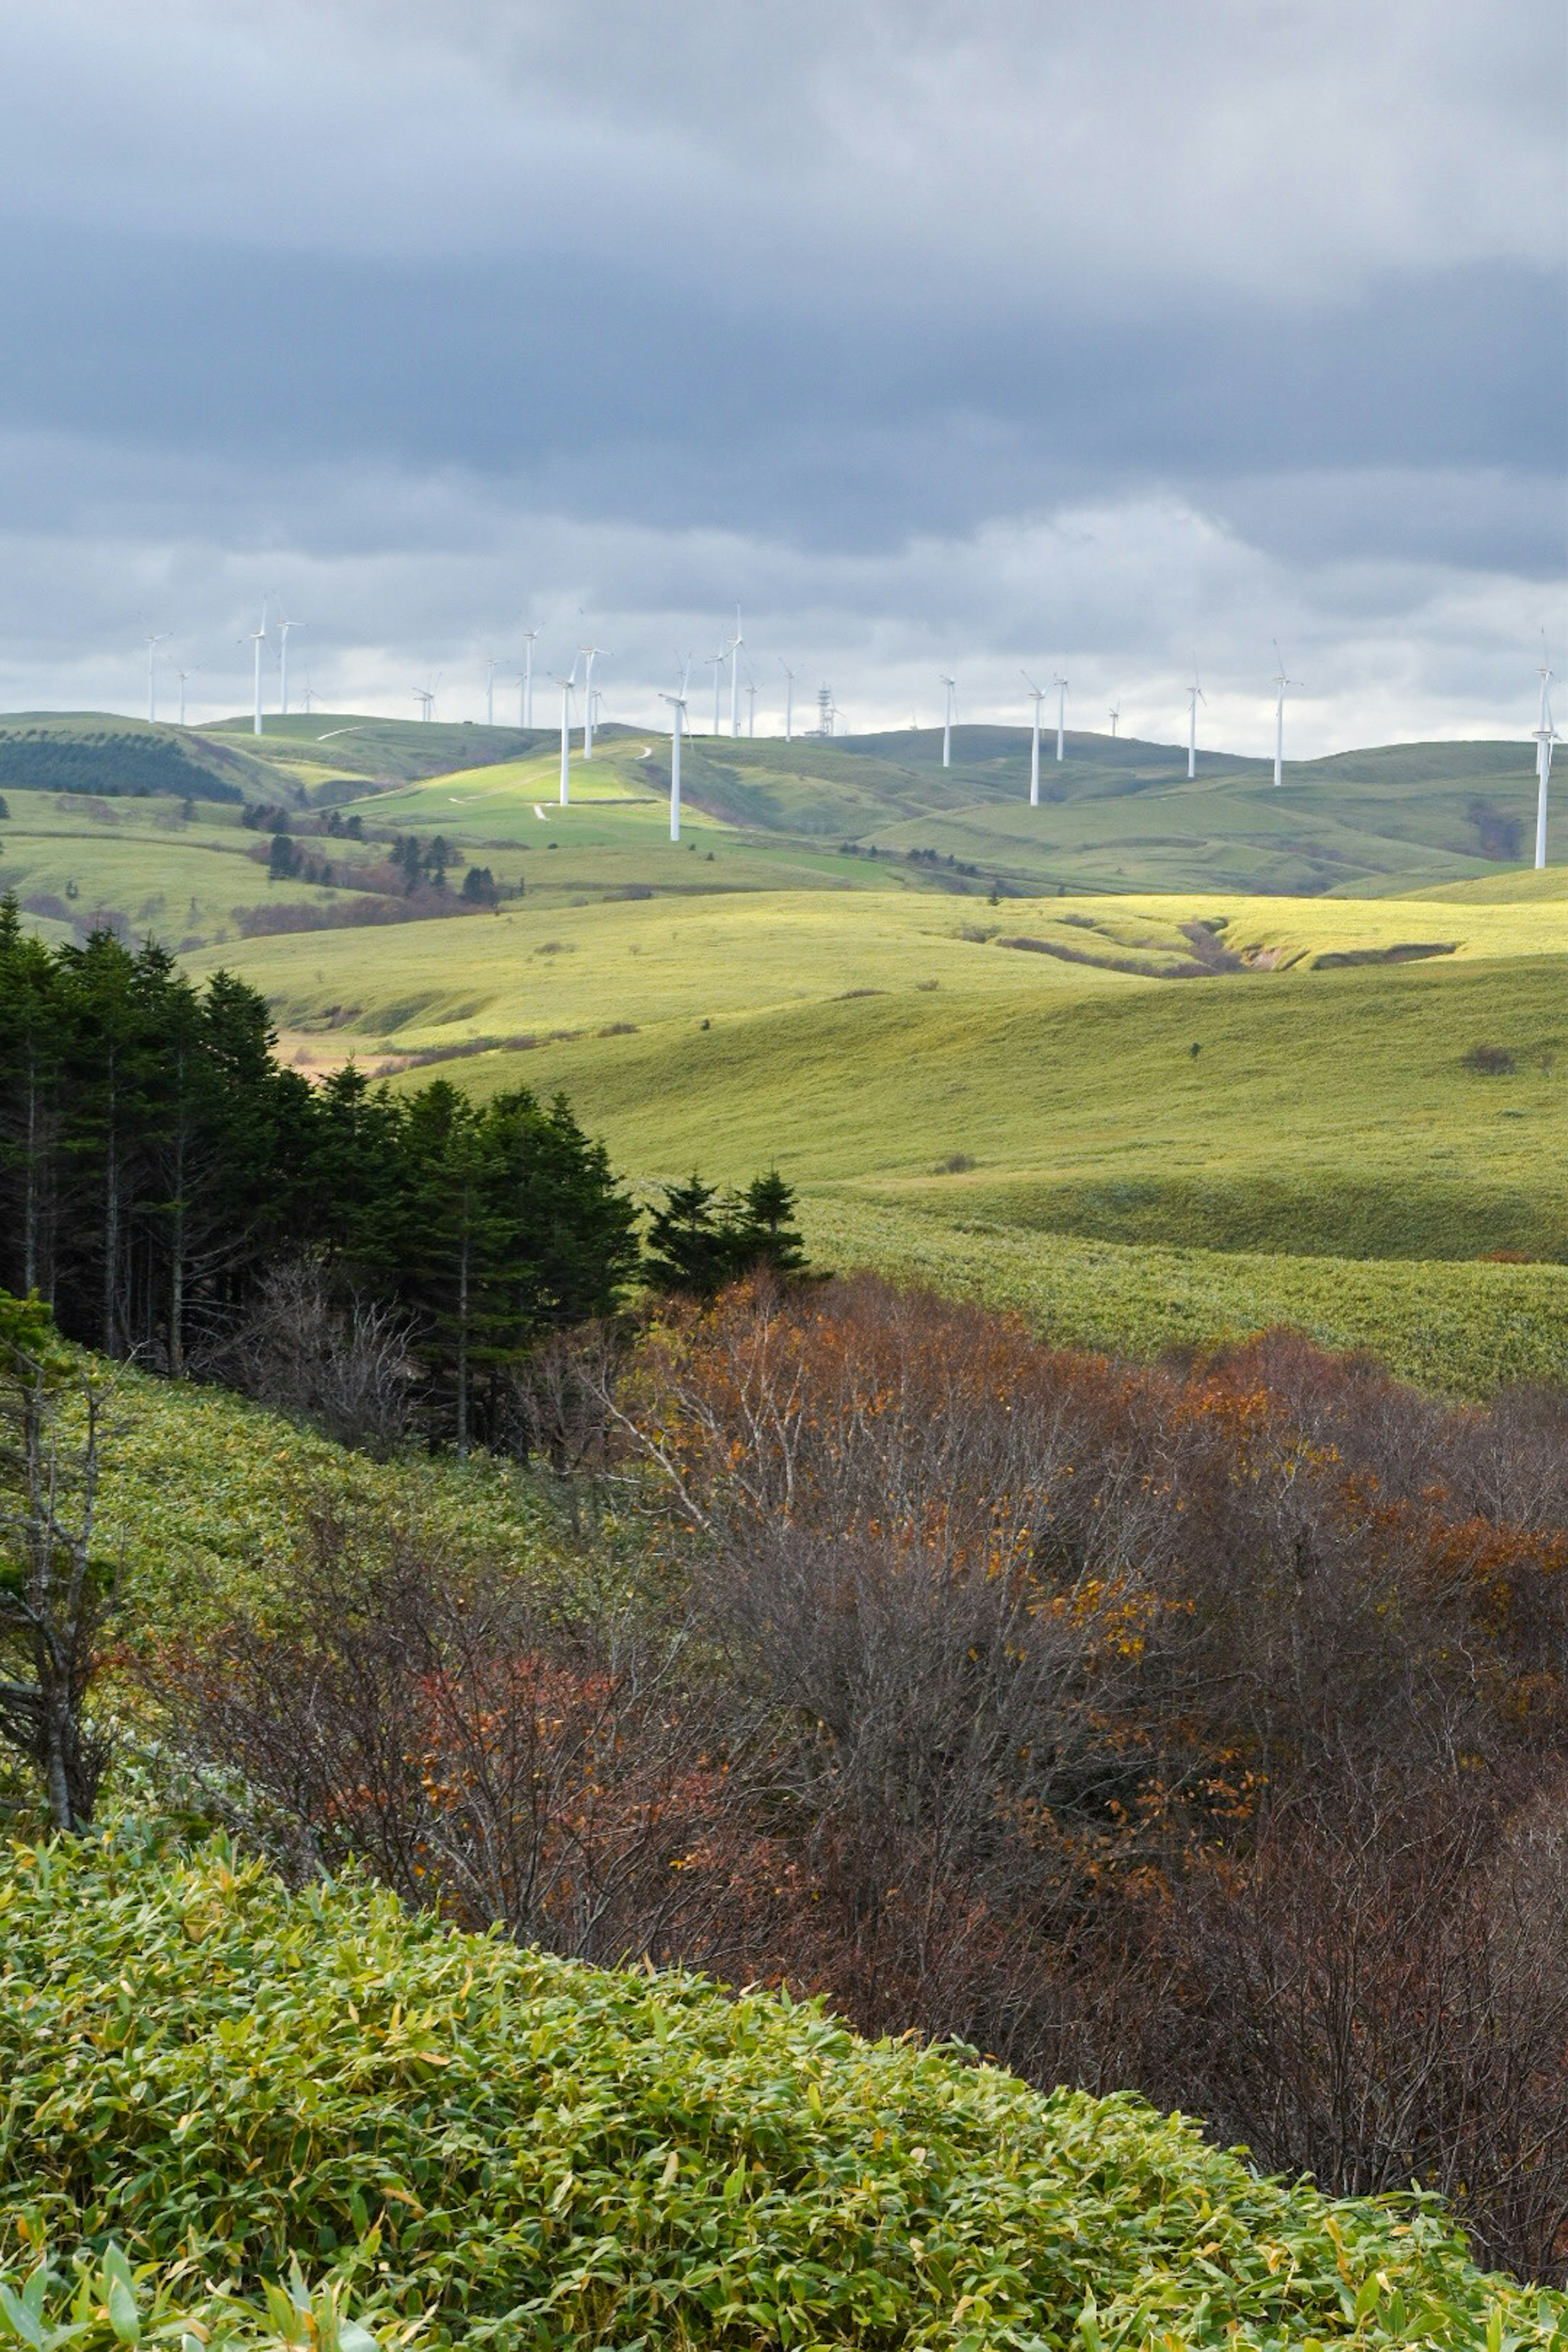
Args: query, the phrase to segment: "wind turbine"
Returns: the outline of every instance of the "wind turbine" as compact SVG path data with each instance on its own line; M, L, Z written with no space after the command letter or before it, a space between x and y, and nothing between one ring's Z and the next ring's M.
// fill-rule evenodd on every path
M1111 740L1115 740L1117 737L1117 730L1120 715L1119 706L1112 706L1108 712L1110 724Z
M1030 805L1037 807L1039 803L1039 774L1041 720L1041 709L1046 690L1038 688L1026 673L1020 672L1028 687L1033 707L1030 793Z
M1056 757L1058 763L1064 760L1065 731L1065 698L1069 685L1065 675L1058 673L1053 680L1058 694L1058 711Z
M951 731L952 720L955 681L952 677L942 674L940 679L945 690L942 755L942 765L945 770L951 766Z
M715 655L705 657L705 666L712 666L714 672L714 696L712 733L716 738L721 732L721 701L722 669L728 654L722 643Z
M313 689L309 674L307 674L304 690L305 715L311 715L313 709Z
M180 669L177 673L180 689L179 698L179 725L183 728L186 722L186 707L185 686L189 673Z
M169 641L167 632L158 635L149 635L146 640L148 661L148 706L147 716L149 724L155 723L155 650L158 644Z
M1195 719L1196 708L1199 701L1206 702L1199 683L1194 665L1194 674L1187 690L1189 698L1189 732L1187 774L1189 779L1195 778Z
M692 658L689 654L682 670L679 693L674 696L660 692L659 698L672 706L672 732L670 803L670 841L679 843L680 816L680 758L682 730L687 711L687 691Z
M267 601L264 597L260 625L257 632L249 633L254 650L254 709L253 732L259 737L263 732L263 724L261 693L261 649L266 641L267 617Z
M525 730L531 730L532 726L532 672L534 642L540 633L537 629L529 629L522 632L525 653L524 667L520 679L520 725Z
M497 662L495 657L487 657L488 663L487 693L487 726L494 727L494 683Z
M736 632L730 643L731 668L731 737L738 737L738 654L743 643L741 620L741 608L738 603L736 609Z
M748 739L754 738L754 724L756 698L758 689L755 680L749 674L747 683L748 707Z
M574 660L571 672L565 677L554 677L553 680L562 689L561 737L560 805L569 806L569 768L571 698L574 688L576 664Z
M307 625L285 618L279 624L280 701L282 717L289 715L288 666L288 637L291 628Z
M1274 682L1277 688L1276 741L1273 784L1278 789L1282 782L1283 750L1283 718L1287 688L1303 683L1289 679L1287 674L1277 639L1274 644L1279 668Z
M595 690L593 685L593 667L595 657L605 649L590 645L580 648L585 658L584 688L584 759L590 761L593 755L593 738L595 720Z
M432 719L435 698L434 690L415 687L409 690L421 706L421 719L427 723Z
M786 744L793 740L793 691L796 674L779 657L781 666L786 677L786 698L784 737Z
M1552 745L1557 739L1551 710L1549 689L1553 672L1544 658L1540 672L1541 682L1539 723L1533 736L1537 745L1538 803L1534 866L1537 871L1545 868L1549 786Z

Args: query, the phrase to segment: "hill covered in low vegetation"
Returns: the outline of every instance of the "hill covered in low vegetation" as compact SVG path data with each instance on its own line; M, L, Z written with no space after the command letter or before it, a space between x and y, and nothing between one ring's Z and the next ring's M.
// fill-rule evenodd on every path
M686 1976L613 1975L450 1930L351 1880L289 1892L221 1845L167 1853L127 1824L100 1843L13 1853L0 1881L0 2061L10 2088L0 2129L0 2342L104 2352L114 2343L315 2346L321 2352L441 2345L762 2347L1085 2352L1095 2347L1252 2347L1561 2346L1564 2305L1479 2274L1436 2210L1414 2202L1379 2206L1268 2181L1133 2099L1038 2095L962 2053L858 2041L816 2009L756 1991L734 1998Z
M178 2261L151 2178L198 2232L184 2279L279 2276L291 2249L311 2277L358 2242L384 2200L398 2238L426 2219L477 2294L447 2178L332 2136L338 2095L245 2118L246 2082L275 2086L273 2062L231 2021L282 2001L275 1948L305 1987L326 1873L348 1944L386 1940L385 2011L401 2000L388 1910L360 1912L359 1871L431 1922L403 1950L457 1926L592 1968L629 1961L820 1996L862 2034L961 2039L1040 2091L1135 2089L1289 2179L1310 2170L1332 2199L1437 2189L1486 2260L1547 2279L1560 2274L1568 1867L1554 1802L1563 1753L1563 1621L1568 1479L1561 1392L1525 1390L1459 1412L1283 1336L1180 1369L1048 1350L997 1318L862 1281L670 1307L639 1328L552 1342L531 1370L536 1454L367 1458L224 1392L73 1359L39 1401L58 1537L36 1554L65 1576L86 1491L83 1374L99 1385L86 1631L75 1652L93 1747L79 1801L117 1829L105 1879L89 1852L51 1917L104 1921L103 1969L22 1962L4 1988L26 2033L44 2030L36 1987L54 1975L87 2064L39 2087L21 2168L63 2117L83 2149L51 2178L93 2213L93 2248ZM164 1995L171 2020L187 2005L185 1967L211 1974L217 2067L237 2074L210 2115L170 2075L170 2152L93 2084L163 2069L135 2036ZM208 2132L231 2130L303 2160L306 2133L335 2196L370 2200L353 2239L314 2202L301 2234L267 2161L244 2194ZM167 1891L174 1850L131 1827L153 1816L226 1825L236 1911ZM37 1669L16 1573L0 1589L5 1736L31 1737L18 1696ZM1019 2114L1093 2116L1091 2139L1130 2131L1157 2173L1181 2151L1147 2111L1076 2108L1061 2098ZM430 2124L451 2068L444 2023L422 2045L419 2100L398 2076L399 2132ZM14 1371L0 1400L5 1496L26 1491L26 1428ZM354 2076L341 2003L321 1995L349 2108L383 2081L374 2044ZM545 1971L563 2042L587 2032L565 1973ZM15 1832L36 1818L37 1796L19 1777L0 1787ZM1190 2312L1168 2324L1194 2346L1233 2306ZM591 2016L622 2015L615 1986L595 1978ZM238 1948L255 1932L259 1976L244 1984Z

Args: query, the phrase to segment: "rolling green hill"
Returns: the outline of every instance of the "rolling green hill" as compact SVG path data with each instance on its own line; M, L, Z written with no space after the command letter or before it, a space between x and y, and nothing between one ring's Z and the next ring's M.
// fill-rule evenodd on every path
M290 804L310 797L341 797L371 782L399 782L524 753L545 743L544 734L434 723L425 726L331 713L268 717L259 739L247 718L203 727L155 724L109 713L14 713L0 717L0 789L104 796L160 794L228 802L276 799Z
M467 1087L564 1087L639 1187L700 1167L732 1181L775 1160L797 1185L818 1247L1012 1299L1078 1335L1131 1344L1207 1339L1288 1311L1335 1343L1383 1345L1420 1378L1443 1378L1421 1328L1443 1329L1452 1384L1472 1391L1560 1362L1567 1233L1568 867L1534 876L1517 863L1534 808L1528 745L1396 746L1291 766L1279 793L1259 763L1205 756L1194 782L1172 748L1074 734L1031 811L1023 729L959 728L946 772L936 733L797 741L694 738L686 751L683 841L668 840L668 737L616 727L571 764L571 806L562 809L554 736L320 714L195 730L119 729L139 756L210 758L220 782L363 834L334 836L337 886L268 879L265 837L211 803L18 790L0 835L0 878L57 938L104 919L179 947L197 974L229 964L267 992L289 1061L320 1072L353 1055L414 1085L449 1057ZM449 895L405 903L387 859L400 835L449 845ZM505 895L498 913L428 920L454 901L466 863L484 866ZM30 721L68 749L99 722ZM1498 1254L1552 1262L1532 1269L1475 1265ZM1465 1300L1452 1318L1432 1303L1445 1281Z
M154 726L106 714L14 714L0 719L0 790L91 795L106 798L158 794L233 803L244 798L244 781L257 782L249 764L222 752L207 753L192 730Z
M1072 733L1061 765L1047 753L1039 809L1027 806L1028 736L1022 727L956 728L952 769L942 770L936 730L822 740L689 738L683 787L693 823L714 819L752 848L854 854L930 885L1024 892L1225 888L1278 895L1373 895L1419 891L1513 872L1527 853L1535 805L1531 749L1526 742L1394 746L1289 765L1278 793L1265 763L1205 753L1191 783L1180 748ZM402 785L396 815L413 829L471 827L476 844L511 844L526 834L533 803L555 797L555 734L320 712L269 719L259 740L244 718L187 730L92 715L25 714L0 721L0 785L112 794L147 791L320 803ZM657 858L669 757L665 736L617 726L605 730L592 768L574 753L574 797L600 804L609 846Z
M1514 905L1395 900L1051 900L975 910L942 896L814 890L647 902L524 903L494 920L273 939L191 959L197 972L235 960L275 1005L287 1059L321 1069L354 1052L412 1087L444 1070L478 1095L522 1082L545 1096L561 1087L645 1195L692 1168L734 1182L775 1161L802 1192L807 1238L833 1264L868 1264L1021 1307L1053 1335L1145 1352L1293 1320L1331 1346L1370 1346L1409 1377L1468 1394L1568 1370L1568 899ZM1194 974L1194 932L1228 949L1236 969ZM1444 951L1398 961L1415 944Z

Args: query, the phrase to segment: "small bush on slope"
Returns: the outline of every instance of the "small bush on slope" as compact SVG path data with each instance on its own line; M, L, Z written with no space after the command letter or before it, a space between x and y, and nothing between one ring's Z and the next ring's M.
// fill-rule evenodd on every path
M0 2197L12 2338L47 2344L43 2320L18 2323L17 2288L38 2244L182 2269L195 2310L226 2281L249 2292L301 2261L370 2273L404 2342L638 2347L1073 2347L1474 2346L1563 2347L1568 2303L1480 2277L1433 2209L1340 2201L1268 2181L1132 2099L1037 2095L952 2053L858 2041L815 2009L752 1992L731 2001L698 1979L605 1974L447 1929L348 1881L291 1895L257 1864L237 1869L222 1845L165 1862L128 1836L18 1854L0 1888ZM90 2346L137 2337L103 2273L82 2289ZM276 2340L331 2343L284 2305Z

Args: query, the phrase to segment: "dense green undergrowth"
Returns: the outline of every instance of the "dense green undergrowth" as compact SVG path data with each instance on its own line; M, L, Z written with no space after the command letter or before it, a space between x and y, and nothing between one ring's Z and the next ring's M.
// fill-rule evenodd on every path
M497 1552L518 1563L561 1561L559 1522L538 1481L510 1464L479 1453L467 1460L410 1452L391 1462L376 1462L221 1389L174 1381L118 1367L98 1501L99 1550L106 1561L120 1563L124 1623L136 1638L193 1637L239 1611L265 1621L276 1607L313 1523L329 1515L349 1519L371 1504L386 1530L415 1529L443 1556L458 1561Z
M62 2278L82 2256L82 2343L136 2342L136 2267L149 2341L204 2341L331 2343L337 2288L382 2342L633 2347L1563 2347L1568 2302L1479 2274L1434 2207L1344 2200L1268 2180L1131 2097L1042 2096L960 2053L858 2041L815 2008L754 1990L731 1999L700 1979L598 1971L449 1930L352 1881L296 1893L219 1844L168 1855L125 1830L97 1843L17 1850L0 1885L0 2185L6 2339L47 2346L68 2290L21 2284L45 2248ZM295 2263L314 2278L320 2318L308 2324L304 2287L256 2303Z
M1373 1354L1394 1375L1434 1393L1480 1400L1515 1383L1568 1380L1568 1268L1552 1265L1350 1259L1136 1245L1025 1230L976 1203L972 1216L957 1222L950 1207L915 1195L872 1196L846 1190L803 1196L801 1222L814 1257L838 1267L871 1267L891 1278L1019 1313L1038 1332L1057 1344L1094 1348L1147 1360L1169 1349L1208 1349L1275 1327L1297 1328L1328 1349Z

